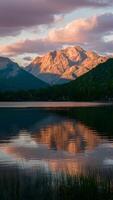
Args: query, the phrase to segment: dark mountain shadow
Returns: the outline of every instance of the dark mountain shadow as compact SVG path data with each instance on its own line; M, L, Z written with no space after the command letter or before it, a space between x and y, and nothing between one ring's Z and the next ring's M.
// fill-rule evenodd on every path
M31 133L42 128L44 126L55 124L59 123L64 120L65 117L61 116L58 114L52 112L45 109L15 109L11 108L4 109L6 108L0 108L0 139L7 137L14 136L12 135L17 135L21 130L25 130Z
M39 110L25 109L0 109L0 138L6 136L10 136L16 134L21 130L27 129L29 130L32 125L42 120L47 117L48 117L48 115L46 111Z
M88 107L78 108L62 109L54 110L53 108L53 112L58 113L60 115L64 115L66 118L66 116L70 118L75 119L78 121L79 121L87 126L92 129L97 131L99 133L108 137L113 138L113 106L109 106L107 107Z
M48 80L50 81L47 81L47 84L49 82L50 85L55 85L64 84L69 82L73 80L69 79L63 78L59 75L54 73L39 73L38 76L39 80L40 78L41 80L46 82L46 80Z
M58 125L63 122L67 122L67 123L71 121L75 123L75 122L79 122L83 124L96 132L101 135L106 136L108 137L106 138L113 138L113 107L100 107L96 108L76 108L56 109L7 109L0 109L0 138L10 137L11 136L19 133L19 131L24 130L28 131L29 133L36 132L40 131L40 129L48 126L54 125Z

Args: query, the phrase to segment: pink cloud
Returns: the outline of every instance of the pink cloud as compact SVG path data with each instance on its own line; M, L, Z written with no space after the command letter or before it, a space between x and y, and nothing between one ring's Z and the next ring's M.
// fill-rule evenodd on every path
M97 26L97 17L93 16L95 17L93 17L89 19L82 19L76 20L68 24L64 27L59 29L54 29L51 31L50 31L48 36L51 41L64 44L67 43L80 42L85 43L83 42L87 42L88 38L88 34Z
M106 0L102 1L96 0L78 0L80 1L72 0L0 0L0 35L9 35L16 34L20 31L26 28L38 25L47 24L54 22L54 17L55 15L64 14L79 8L88 7L103 7L113 5L113 1L111 0Z
M51 50L57 49L57 48L62 45L60 45L56 43L54 43L47 39L39 39L35 40L29 40L21 41L11 45L1 46L0 48L0 52L2 55L9 56L14 56L26 53L33 53L42 54L47 52Z
M86 47L97 50L98 51L108 53L112 51L113 51L113 45L110 44L110 42L106 42L103 37L113 34L113 13L109 13L107 14L103 14L98 16L94 16L90 18L84 19L78 19L73 21L65 26L65 27L58 29L51 30L48 35L48 36L43 39L29 40L21 41L11 45L1 47L0 50L1 54L3 51L6 55L10 55L14 56L20 54L29 53L33 53L42 54L47 52L48 51L60 48L64 45L76 45L81 44Z
M113 13L106 13L108 14L103 14L99 16L94 16L90 18L86 19L83 19L75 20L65 26L65 27L58 29L53 30L49 32L49 39L54 42L61 43L73 43L75 42L86 43L90 41L95 41L99 39L101 39L105 36L111 34L112 31L113 33Z

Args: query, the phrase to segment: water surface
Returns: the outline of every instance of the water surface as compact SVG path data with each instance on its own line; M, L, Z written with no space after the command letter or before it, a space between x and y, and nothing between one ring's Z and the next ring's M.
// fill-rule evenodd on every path
M104 169L108 169L108 170L113 168L113 107L109 105L87 103L85 108L85 103L81 103L82 107L80 107L80 103L75 104L75 103L63 104L67 106L62 107L60 103L51 107L49 102L43 107L41 103L41 109L38 103L34 103L36 108L25 108L25 105L29 105L24 103L18 104L18 107L15 102L15 108L0 108L0 169L6 168L7 169L13 169L17 168L21 171L29 172L34 171L38 169L44 169L47 173L51 171L53 173L64 172L68 171L70 173L80 174L81 172L86 174L88 169L92 170L97 169L103 170ZM9 104L13 105L13 103L0 103L0 105L9 105Z

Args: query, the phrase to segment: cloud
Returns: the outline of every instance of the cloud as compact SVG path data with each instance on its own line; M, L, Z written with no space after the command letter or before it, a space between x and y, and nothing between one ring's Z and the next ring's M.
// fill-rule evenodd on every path
M42 54L47 52L48 51L60 48L64 45L76 45L80 44L91 49L94 49L100 52L108 53L112 51L113 51L113 47L112 42L108 42L104 40L104 36L108 36L113 34L113 13L107 13L97 16L93 16L89 18L85 19L79 19L75 20L68 24L64 27L51 30L46 37L42 39L30 40L21 41L11 45L7 45L0 48L0 53L5 52L5 55L10 55L14 56L19 54L28 53L33 53Z
M95 7L97 8L109 6L113 5L113 1L111 0L101 0L103 1L97 0L78 0L80 1L74 0L23 0L0 0L0 35L2 36L18 34L20 31L25 29L31 27L44 24L48 24L54 22L56 14L57 15L61 15L69 12L79 8L88 7Z
M31 56L27 56L23 58L23 60L28 61L32 61L32 57Z
M21 41L11 45L8 45L0 47L0 53L3 55L8 56L12 56L10 57L14 56L19 55L26 53L33 53L42 54L47 52L51 50L57 49L60 45L61 48L61 45L51 42L48 38L46 39L41 39L33 40L29 40Z
M94 16L90 18L86 19L83 19L75 20L63 28L57 29L50 31L49 36L50 40L54 42L61 43L72 43L76 42L85 43L93 42L101 39L105 36L111 34L111 33L113 30L113 13L106 13L108 14L103 14L99 16Z

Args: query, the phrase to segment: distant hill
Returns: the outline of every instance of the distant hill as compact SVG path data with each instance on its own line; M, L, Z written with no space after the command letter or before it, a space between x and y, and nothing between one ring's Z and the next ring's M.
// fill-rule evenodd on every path
M26 67L26 70L35 76L51 85L59 84L63 84L76 79L78 77L86 73L91 70L99 64L104 62L109 58L107 57L103 57L92 51L86 51L82 48L78 46L74 46L76 47L67 47L67 48L56 51L50 52L45 55L41 57L36 57L30 65Z
M12 62L9 58L0 57L0 91L6 91L11 90L9 91L24 90L37 89L47 87L48 85L48 84L42 81L35 77L31 74L27 72L16 64L17 63Z

